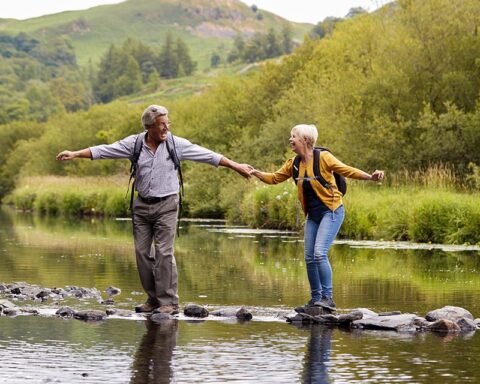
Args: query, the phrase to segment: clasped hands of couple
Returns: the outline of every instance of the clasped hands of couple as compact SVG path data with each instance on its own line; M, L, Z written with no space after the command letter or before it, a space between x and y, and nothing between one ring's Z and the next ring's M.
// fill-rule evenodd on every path
M238 166L236 170L239 173L244 177L248 179L252 178L250 177L253 176L258 176L260 172L260 171L257 170L252 166L248 164L238 164Z

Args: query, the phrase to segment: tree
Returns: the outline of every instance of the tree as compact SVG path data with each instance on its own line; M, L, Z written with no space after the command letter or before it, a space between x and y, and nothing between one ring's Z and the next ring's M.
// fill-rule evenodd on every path
M364 8L360 7L353 7L352 9L351 7L345 18L351 18L367 13L367 12Z
M116 75L116 69L119 64L120 60L119 58L120 54L117 48L112 44L109 49L106 53L102 58L99 65L99 71L98 69L96 80L93 84L94 95L98 101L105 103L110 101L114 98L114 94L113 83L115 79Z
M119 96L131 94L136 92L140 90L142 85L142 77L139 65L134 58L130 55L124 55L124 59L122 67L117 72L119 76L115 80L113 86L114 96L115 98Z
M145 44L140 41L136 40L132 38L127 38L122 45L122 50L126 53L132 56L138 64L142 73L142 79L143 83L147 83L150 75L155 69L155 65L154 64L156 60L155 53L152 48Z
M175 54L175 50L171 33L168 33L157 60L157 70L161 77L168 78L173 78L177 77L178 67L178 62L177 58Z
M211 56L210 63L210 64L212 68L216 68L219 66L221 62L221 58L219 54L215 52L213 52Z
M243 58L245 49L245 42L241 34L237 34L234 39L233 46L233 48L228 55L227 60L230 63L238 60L242 58Z
M188 76L192 74L196 68L197 63L192 60L189 51L188 47L182 39L179 36L176 41L176 44L174 52L174 56L178 62L178 66L182 68L185 73L183 74ZM177 77L181 77L179 73L177 73Z
M279 39L274 29L270 28L266 36L265 41L265 47L264 49L266 58L271 58L280 56L282 53L282 49L280 44Z
M334 30L336 25L340 22L344 20L343 19L334 17L327 17L322 21L316 24L313 28L310 33L310 36L313 38L320 37L318 38L323 38L327 36L332 34Z
M243 60L248 63L251 63L265 59L267 57L265 52L266 46L266 35L256 32L252 37L246 44L243 56Z
M282 49L284 54L289 54L291 53L293 49L292 30L290 25L286 24L282 29L281 36L281 43Z

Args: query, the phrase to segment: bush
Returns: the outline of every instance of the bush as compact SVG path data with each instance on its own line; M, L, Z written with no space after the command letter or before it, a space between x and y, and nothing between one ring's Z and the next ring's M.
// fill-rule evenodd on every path
M61 204L60 206L61 199L59 193L53 192L48 191L44 193L39 193L34 205L36 210L41 214L51 215L55 215L61 212Z
M79 216L83 214L84 210L84 205L85 199L80 193L76 192L68 191L62 195L62 199L60 212L65 215L70 215Z

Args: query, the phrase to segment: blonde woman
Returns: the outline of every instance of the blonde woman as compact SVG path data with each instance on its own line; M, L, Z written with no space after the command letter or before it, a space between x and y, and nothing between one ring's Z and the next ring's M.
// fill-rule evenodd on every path
M311 297L306 306L322 306L333 310L336 306L333 300L332 271L328 256L328 252L344 220L343 196L335 182L334 172L345 177L361 180L381 181L384 177L384 171L376 170L371 174L345 164L340 161L328 151L322 151L319 157L319 168L321 175L326 182L322 184L314 174L314 149L318 136L316 125L299 124L292 128L289 141L292 150L297 156L291 158L277 171L273 173L267 173L254 169L250 173L267 184L277 184L289 179L294 175L298 175L295 181L297 185L299 199L306 217L304 236L304 253L308 278L310 285ZM298 162L298 173L294 168ZM300 161L294 162L298 155Z

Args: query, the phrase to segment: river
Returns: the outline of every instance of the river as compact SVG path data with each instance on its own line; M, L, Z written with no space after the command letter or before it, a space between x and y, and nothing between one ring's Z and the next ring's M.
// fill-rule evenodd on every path
M258 231L229 226L219 221L183 221L175 248L179 275L179 292L181 304L194 303L205 305L210 309L248 307L255 317L249 322L222 319L190 320L181 315L178 320L159 325L144 320L114 319L93 323L42 316L0 317L0 383L185 383L189 382L296 383L425 383L480 382L480 369L475 361L480 352L480 333L441 336L433 333L405 333L359 330L348 331L324 326L296 326L286 323L280 315L308 300L308 285L303 258L303 243L298 233L275 231ZM423 316L429 311L449 304L469 309L475 318L480 316L480 252L477 247L463 247L387 242L356 242L340 240L333 246L330 256L334 273L334 298L340 311L363 307L377 312L398 310ZM80 286L104 290L109 286L119 287L123 292L114 298L116 308L131 309L145 299L138 279L132 247L131 223L127 220L43 218L2 209L0 213L0 283L26 282L44 287ZM94 300L79 300L69 304L76 308L106 309L104 305ZM42 308L57 308L63 304L48 300L44 303L14 302L20 306L32 305Z

